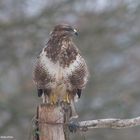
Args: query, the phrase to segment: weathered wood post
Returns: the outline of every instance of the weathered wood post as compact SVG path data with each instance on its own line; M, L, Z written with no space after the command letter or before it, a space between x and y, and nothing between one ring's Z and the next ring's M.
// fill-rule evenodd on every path
M34 137L33 135L33 140L69 140L69 134L68 125L69 119L71 115L71 108L69 104L65 103L63 103L54 105L48 104L40 104L37 108L36 121L35 123L36 127L36 131Z

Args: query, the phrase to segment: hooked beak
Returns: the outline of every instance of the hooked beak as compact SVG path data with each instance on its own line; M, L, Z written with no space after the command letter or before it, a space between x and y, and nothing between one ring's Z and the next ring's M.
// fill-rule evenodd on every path
M78 33L76 29L73 29L75 35L78 36Z

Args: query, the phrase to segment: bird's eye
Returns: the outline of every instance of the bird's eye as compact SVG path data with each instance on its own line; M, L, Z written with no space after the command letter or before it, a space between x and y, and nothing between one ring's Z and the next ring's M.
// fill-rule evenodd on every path
M73 29L69 27L70 28L66 28L63 30L68 31L73 31Z

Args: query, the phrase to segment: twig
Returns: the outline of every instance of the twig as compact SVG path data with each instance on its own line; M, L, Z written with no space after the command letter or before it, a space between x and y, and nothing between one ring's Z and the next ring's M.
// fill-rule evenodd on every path
M138 126L140 125L140 117L135 117L137 118L127 119L117 119L113 118L105 119L92 120L84 121L79 122L77 126L78 130L82 131L86 131L90 129L97 128L107 128L120 129L133 127Z
M111 118L105 119L91 120L83 121L76 123L60 123L44 122L40 122L39 120L39 123L44 123L44 124L46 123L50 125L66 125L74 127L75 130L71 130L74 131L78 130L83 131L87 131L91 129L98 128L107 128L120 129L133 127L138 126L140 125L140 117L135 117L137 118L127 119L121 119ZM37 119L36 121L38 121Z

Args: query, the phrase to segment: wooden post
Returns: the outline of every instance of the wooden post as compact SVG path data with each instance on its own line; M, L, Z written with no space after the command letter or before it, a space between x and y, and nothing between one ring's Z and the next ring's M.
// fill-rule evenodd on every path
M67 125L71 114L71 110L70 105L65 103L61 103L61 105L55 105L45 104L41 104L37 107L36 124L35 122L36 127L36 131L34 136L33 139L34 140L69 140L69 134L68 125Z

